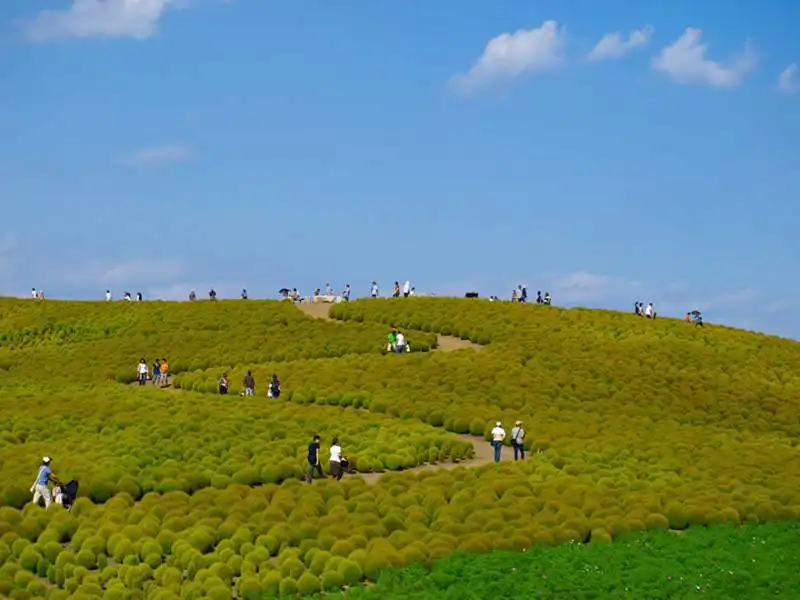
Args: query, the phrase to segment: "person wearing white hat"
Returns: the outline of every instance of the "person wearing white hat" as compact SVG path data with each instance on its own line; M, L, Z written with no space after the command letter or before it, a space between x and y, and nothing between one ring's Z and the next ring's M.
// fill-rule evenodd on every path
M38 504L41 498L44 500L45 508L49 507L52 501L52 496L48 484L52 481L55 485L59 485L58 479L52 474L51 465L51 459L48 455L42 458L42 463L39 468L36 479L30 491L33 493L33 500L34 504Z
M492 445L494 449L494 459L496 463L499 463L501 459L502 445L506 435L506 433L502 426L501 422L497 421L495 427L491 431Z
M511 440L513 448L514 458L514 462L519 459L523 460L525 459L523 443L524 444L525 431L522 426L522 422L518 420L511 432Z

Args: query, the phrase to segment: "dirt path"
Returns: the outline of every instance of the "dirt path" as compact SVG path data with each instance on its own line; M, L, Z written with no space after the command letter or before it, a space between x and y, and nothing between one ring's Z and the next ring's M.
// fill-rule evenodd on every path
M460 467L477 468L494 463L494 451L491 445L483 437L464 434L457 434L458 438L462 441L472 444L475 452L473 458L457 462L447 461L436 463L426 463L400 471L389 471L374 473L367 473L355 472L349 476L360 476L369 484L373 484L389 473L402 473L417 472L438 469L452 469ZM513 451L511 447L504 446L501 455L501 462L513 462ZM528 452L525 459L528 459Z
M469 348L476 350L480 350L481 346L470 341L461 339L453 336L448 336L437 334L437 347L435 350L443 352L449 352ZM335 320L330 317L330 311L333 305L329 303L320 303L302 302L295 305L299 310L308 316L319 319L328 320Z

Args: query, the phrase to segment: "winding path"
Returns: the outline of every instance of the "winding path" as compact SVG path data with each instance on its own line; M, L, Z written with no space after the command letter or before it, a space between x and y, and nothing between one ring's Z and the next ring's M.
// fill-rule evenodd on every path
M464 434L454 434L462 441L472 444L474 451L474 457L456 462L449 461L433 463L425 463L399 471L391 471L364 473L355 471L352 476L361 476L369 484L373 484L389 473L399 473L416 472L439 469L452 469L460 467L477 468L494 463L494 451L490 444L483 437ZM504 445L501 457L501 462L513 462L513 448ZM526 453L526 461L530 453Z
M457 337L437 334L437 346L434 351L449 352L469 348L476 350L480 350L481 346L468 340L464 340ZM305 301L295 305L299 310L308 316L319 319L340 322L330 317L330 311L334 304L321 302L317 303Z
M452 469L460 467L477 468L489 465L494 463L494 452L490 443L480 436L465 434L453 434L463 442L471 444L474 450L474 454L472 458L455 461L448 460L434 463L426 463L400 470L388 470L380 472L352 472L347 476L360 476L370 485L376 483L384 476L391 473L401 473L416 472L439 469ZM434 351L449 352L470 348L480 350L481 346L468 340L464 340L457 337L437 334L437 347ZM333 305L329 303L319 303L303 302L295 305L300 311L309 317L342 323L330 316L330 311ZM513 461L513 449L508 446L504 446L500 462L508 462ZM172 379L170 375L167 385L160 388L175 393L182 393L181 389L172 387ZM138 387L138 383L132 383L130 387ZM148 386L152 386L152 382L148 382Z

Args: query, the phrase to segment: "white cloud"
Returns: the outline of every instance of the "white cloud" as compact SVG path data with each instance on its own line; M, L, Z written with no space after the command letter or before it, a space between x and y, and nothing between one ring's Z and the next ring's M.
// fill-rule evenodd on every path
M563 51L566 39L565 29L553 20L548 20L538 28L501 34L488 42L483 52L467 73L457 74L451 78L451 84L457 89L463 92L469 92L502 81L509 81L524 75L553 69L560 65L563 59Z
M149 148L145 148L119 160L120 164L133 167L154 167L163 166L185 162L191 158L192 154L191 149L186 146L178 144L168 144Z
M678 84L703 84L715 87L734 87L742 83L744 77L756 67L758 61L749 43L746 43L742 54L733 58L726 64L706 58L708 44L701 42L702 30L695 28L687 28L682 36L671 45L664 47L659 54L651 60L651 69L664 73Z
M613 276L593 274L582 270L558 277L549 282L552 286L551 293L556 304L569 303L594 302L613 299L630 299L631 303L640 298L635 298L636 293L641 291L639 282Z
M102 288L139 283L174 280L180 273L182 269L181 261L170 259L136 259L117 263L101 262L88 263L70 268L59 269L53 276L59 280L70 284L95 285Z
M779 91L786 92L795 92L800 91L800 81L798 81L798 69L800 68L797 63L792 63L781 72L778 79L778 83L777 87Z
M604 60L621 58L637 48L646 45L649 41L654 30L648 25L640 29L631 31L627 40L623 40L621 32L615 32L604 35L594 47L587 55L587 59L594 62Z
M145 39L155 34L159 21L167 10L180 4L177 0L72 0L71 6L67 9L42 11L33 19L22 23L23 31L27 38L36 43L65 38L105 37L128 37L138 39Z

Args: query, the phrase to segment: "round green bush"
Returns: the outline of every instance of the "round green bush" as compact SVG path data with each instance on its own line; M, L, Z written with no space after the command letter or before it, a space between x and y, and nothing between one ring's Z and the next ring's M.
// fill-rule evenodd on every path
M20 567L32 573L36 573L38 564L43 559L42 555L31 547L27 547L21 553L18 560Z
M238 597L243 600L260 600L262 597L262 587L256 575L244 575L238 580L237 585Z
M297 592L297 584L296 580L290 577L284 577L280 582L279 588L278 592L281 597L286 596L294 596Z
M262 572L260 576L260 582L264 596L269 597L277 597L280 592L280 587L283 579L279 571L273 571Z
M332 592L340 590L345 584L345 580L338 570L329 570L322 573L321 582L322 587L325 591Z
M321 590L321 583L319 577L310 572L304 572L297 580L297 593L303 596L319 593Z
M77 557L77 564L84 567L88 569L92 569L96 567L97 563L97 557L91 550L83 549L78 552Z

